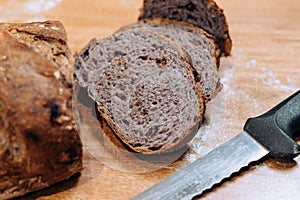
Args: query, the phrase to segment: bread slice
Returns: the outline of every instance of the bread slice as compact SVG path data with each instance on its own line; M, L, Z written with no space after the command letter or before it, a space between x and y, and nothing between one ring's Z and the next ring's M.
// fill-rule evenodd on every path
M0 24L0 131L0 199L6 199L15 197L44 188L68 178L82 170L82 145L75 127L72 112L72 79L71 54L66 44L66 31L60 22L51 21L41 23L15 24Z
M139 16L139 20L143 19L152 18L164 18L172 20L183 21L194 25L201 28L207 32L214 36L221 51L222 55L228 56L230 54L232 46L232 41L229 34L229 30L226 18L222 9L212 0L144 0L144 5Z
M89 92L91 97L98 103L98 109L109 125L124 143L137 152L150 154L170 151L183 146L196 134L203 119L204 107L204 99L199 84L195 82L193 73L191 68L186 60L174 46L165 39L154 33L141 31L125 31L101 40L93 40L77 57L75 64L77 70L76 76L80 84L86 87Z
M164 19L146 19L122 28L118 31L120 32L126 30L146 30L158 33L163 35L167 37L172 40L184 49L188 53L192 60L193 66L199 76L198 80L199 79L201 87L207 102L215 97L221 89L222 85L220 82L220 78L218 72L220 58L219 54L220 55L215 43L211 36L209 35L201 29L187 23Z
M150 154L145 154L137 153L128 148L128 145L124 144L109 126L104 118L100 116L99 111L98 113L96 104L89 96L85 88L80 88L75 82L74 89L74 106L74 116L76 120L78 130L87 150L98 160L112 168L115 169L128 172L141 173L145 173L151 171L155 171L167 166L180 158L188 148L188 144L182 148L168 153ZM96 143L101 145L95 145Z
M82 51L75 61L75 75L79 82L82 87L86 87L91 84L91 80L98 80L98 75L103 73L106 68L111 62L113 58L121 56L126 55L127 52L134 50L150 48L153 49L165 49L170 52L177 54L183 58L188 63L187 67L194 71L191 62L192 62L190 56L183 49L173 42L167 38L159 34L148 31L144 31L140 30L133 31L132 30L120 32L106 38L97 40L98 39L92 39Z

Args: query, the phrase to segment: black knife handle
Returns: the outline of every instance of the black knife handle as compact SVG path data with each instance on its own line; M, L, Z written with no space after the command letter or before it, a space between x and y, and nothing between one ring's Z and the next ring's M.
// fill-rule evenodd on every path
M253 118L248 119L244 127L244 130L254 137L254 138L269 150L272 157L279 160L289 160L294 158L300 154L300 145L294 140L295 134L300 133L300 90L295 93L276 106L266 113L260 116Z

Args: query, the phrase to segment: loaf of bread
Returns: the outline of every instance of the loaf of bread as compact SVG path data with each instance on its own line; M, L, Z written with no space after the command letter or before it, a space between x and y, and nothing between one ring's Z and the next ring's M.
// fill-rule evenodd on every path
M219 76L218 71L220 59L220 52L216 46L214 39L211 36L201 29L187 23L164 19L148 19L144 20L141 20L136 23L121 28L118 32L121 32L127 30L146 30L161 34L169 38L179 46L183 48L190 55L193 66L198 76L202 90L207 102L215 97L221 89L222 87Z
M97 102L99 112L122 141L132 149L137 152L148 154L165 152L180 148L184 145L196 134L203 119L204 107L204 98L199 83L195 79L192 66L188 59L184 57L183 51L166 38L158 34L148 31L128 30L100 40L92 40L78 55L75 63L77 80L81 86L86 88L94 101Z
M72 76L71 53L67 46L66 32L61 23L56 21L48 21L39 23L10 24L0 23L0 148L0 199L6 199L44 188L68 178L82 170L82 145L76 130L72 112Z
M182 21L189 23L201 28L215 37L217 44L221 51L222 55L228 56L230 54L232 46L232 42L229 34L229 30L226 18L223 12L216 3L212 0L144 0L144 5L141 11L139 19L156 18L164 18L173 20Z

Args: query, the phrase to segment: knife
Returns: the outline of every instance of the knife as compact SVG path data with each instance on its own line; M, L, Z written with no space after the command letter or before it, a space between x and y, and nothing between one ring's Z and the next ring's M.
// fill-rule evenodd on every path
M243 168L248 166L252 163L257 162L268 157L284 162L289 161L296 157L300 154L300 147L293 137L300 132L300 90L299 90L266 113L260 116L253 118L249 118L246 122L242 132L206 155L198 159L191 164L165 179L132 199L134 200L180 200L191 199L210 189Z

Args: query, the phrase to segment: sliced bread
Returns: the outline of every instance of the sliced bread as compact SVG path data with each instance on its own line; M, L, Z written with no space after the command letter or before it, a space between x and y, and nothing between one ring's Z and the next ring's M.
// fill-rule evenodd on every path
M228 56L230 54L232 46L232 41L229 34L229 30L226 18L224 14L222 9L212 0L144 0L144 5L142 9L140 14L139 19L156 18L164 18L173 20L182 21L189 23L201 28L209 33L214 36L221 51L222 55Z
M90 83L91 80L98 80L97 77L99 74L103 74L107 67L111 62L113 58L125 55L129 51L148 48L151 49L164 49L180 56L188 63L187 67L194 72L191 62L192 62L190 56L180 47L175 43L160 34L148 31L136 30L129 30L114 34L103 39L94 39L89 42L86 47L82 50L80 54L75 61L75 75L79 82L82 87L87 87Z
M192 60L193 66L197 73L200 77L199 79L206 101L208 101L215 97L217 93L221 90L222 86L218 73L218 68L220 56L219 50L215 47L216 45L212 37L205 32L201 29L187 23L164 19L148 19L142 20L134 24L121 28L119 32L127 30L147 30L161 34L167 37L172 40L184 49L188 53Z
M77 57L75 64L77 70L76 75L79 84L87 88L91 97L97 102L99 111L122 141L135 151L148 154L164 152L179 148L186 144L197 132L203 119L204 107L204 99L199 85L194 79L192 68L185 58L181 55L182 53L169 42L158 35L150 32L138 31L126 31L101 40L93 40Z

